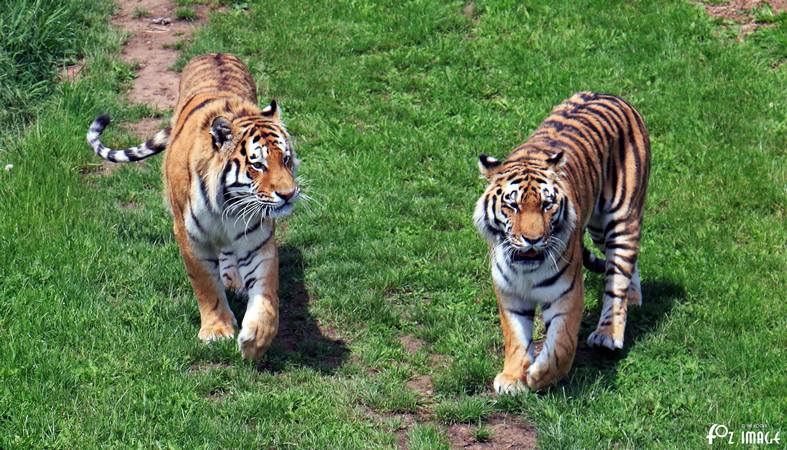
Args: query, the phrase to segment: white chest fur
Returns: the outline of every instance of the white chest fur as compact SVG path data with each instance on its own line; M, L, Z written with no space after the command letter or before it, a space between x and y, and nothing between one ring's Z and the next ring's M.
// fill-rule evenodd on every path
M509 262L500 250L495 250L492 259L492 274L496 287L508 297L530 303L536 303L540 304L552 302L569 287L571 281L564 277L558 277L555 281L550 280L558 274L560 267L549 260L532 269L529 267ZM517 305L505 305L513 308Z

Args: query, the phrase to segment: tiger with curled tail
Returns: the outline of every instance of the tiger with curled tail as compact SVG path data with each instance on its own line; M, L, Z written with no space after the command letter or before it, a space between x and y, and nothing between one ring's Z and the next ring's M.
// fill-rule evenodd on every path
M275 100L263 109L258 108L255 83L247 67L236 57L226 54L207 54L192 59L183 70L179 87L179 97L170 126L142 145L122 150L109 149L100 142L100 135L110 120L105 116L98 117L90 127L87 138L97 155L112 162L138 161L167 150L163 168L165 195L174 219L174 231L187 272L198 301L201 321L198 337L205 342L233 338L237 322L228 304L224 288L246 291L248 303L237 341L243 358L258 359L264 352L278 332L278 254L274 237L275 219L290 213L301 194L296 177L298 162Z
M641 304L642 297L637 262L644 204L649 173L650 149L648 134L642 116L629 104L617 96L582 92L559 104L530 137L503 161L484 155L479 157L479 169L489 184L475 206L474 219L477 228L490 245L492 275L504 339L505 354L503 370L495 377L494 386L497 393L515 393L525 389L540 390L567 375L575 355L584 297L582 265L605 274L605 289L599 323L587 339L588 345L622 349L628 303ZM546 330L542 350L535 354L532 330L536 308L540 307ZM582 245L585 228L606 257L598 258Z

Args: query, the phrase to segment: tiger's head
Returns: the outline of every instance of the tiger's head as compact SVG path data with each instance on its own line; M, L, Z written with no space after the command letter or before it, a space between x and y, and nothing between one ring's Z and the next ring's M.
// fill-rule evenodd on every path
M289 135L281 121L279 109L274 99L259 115L241 116L230 120L219 115L213 119L209 130L214 150L223 155L223 170L219 181L223 187L224 212L236 216L261 215L272 218L284 216L292 212L295 202L302 196L296 174L299 161L291 145Z
M502 161L482 154L479 158L479 169L489 183L484 193L477 202L474 214L474 221L478 230L493 246L493 256L499 261L531 271L535 270L548 260L556 265L564 251L576 221L576 213L560 176L564 162L562 152L543 154L543 158L534 153L531 157Z

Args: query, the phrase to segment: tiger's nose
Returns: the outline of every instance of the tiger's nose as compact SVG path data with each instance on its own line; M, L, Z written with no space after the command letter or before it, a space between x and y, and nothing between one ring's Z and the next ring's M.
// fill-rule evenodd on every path
M297 189L293 190L285 193L286 192L281 192L277 191L275 192L277 196L281 198L284 202L287 202L294 197L297 193Z
M531 247L537 247L541 245L543 241L544 236L542 235L535 238L529 238L525 236L522 236L522 242L527 245Z

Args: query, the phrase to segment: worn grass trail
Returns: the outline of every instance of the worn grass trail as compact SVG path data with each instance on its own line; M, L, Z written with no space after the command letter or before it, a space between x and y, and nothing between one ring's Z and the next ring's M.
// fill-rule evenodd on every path
M771 67L783 56L784 19L762 37L739 44L723 39L698 6L680 2L472 2L267 2L229 8L198 33L182 58L209 51L234 52L250 64L264 98L277 97L304 163L301 170L316 201L297 210L281 234L283 333L262 364L242 363L232 342L204 346L197 342L198 314L160 196L159 161L102 173L84 141L83 132L97 112L112 111L116 121L105 140L118 145L135 143L119 125L152 114L148 109L123 105L116 94L131 76L109 43L89 59L84 79L62 85L31 127L0 156L16 165L12 173L0 175L0 327L7 339L0 351L0 447L88 447L119 445L191 447L338 448L382 447L445 448L453 436L449 423L466 422L484 439L486 418L501 411L535 424L540 447L701 447L711 422L736 427L757 422L776 428L784 424L785 288L785 69ZM641 262L645 307L631 312L624 353L613 355L582 348L568 380L544 394L496 399L488 388L501 363L501 342L483 242L471 228L472 205L483 189L474 160L482 152L501 157L526 138L552 106L575 91L591 89L623 95L643 113L652 135L653 163ZM602 279L588 274L583 341L595 324Z

